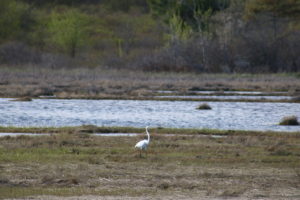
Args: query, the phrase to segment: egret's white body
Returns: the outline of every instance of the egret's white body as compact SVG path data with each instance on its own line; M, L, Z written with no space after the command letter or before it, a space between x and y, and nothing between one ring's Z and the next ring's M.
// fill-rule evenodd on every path
M138 148L142 150L146 150L149 143L148 140L144 139L146 140L139 141L135 146L135 148Z
M139 141L135 146L135 148L137 148L141 150L146 150L150 142L150 135L148 131L148 126L146 126L146 132L148 137L147 141L146 139L144 140ZM141 153L140 151L140 155L141 157Z

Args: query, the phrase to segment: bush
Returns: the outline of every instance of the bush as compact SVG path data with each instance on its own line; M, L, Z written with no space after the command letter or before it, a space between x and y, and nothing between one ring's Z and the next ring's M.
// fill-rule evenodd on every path
M42 52L33 48L32 48L25 44L20 42L9 42L4 44L0 45L0 62L1 64L10 65L18 65L22 66L27 65L36 65L46 67L54 68L67 67L76 66L79 62L71 59L70 57L59 54L48 53Z
M292 101L296 102L300 102L300 96L296 96L292 98Z
M36 64L41 62L41 54L39 53L35 50L29 47L23 43L17 42L9 42L0 46L0 62L4 64L13 65L33 64Z
M31 10L29 5L19 1L13 0L1 0L0 3L0 42L4 41L8 39L22 38L22 39L26 38L26 35L28 32L32 27L34 21L33 18Z
M206 103L199 105L197 108L197 109L202 110L211 110L212 108L207 104Z
M51 15L49 24L48 25L48 30L51 34L49 39L53 44L62 49L73 58L77 55L78 48L84 45L87 41L87 30L86 26L89 21L89 18L78 10L76 9L69 9L64 12L53 11Z
M139 62L136 62L136 67L148 71L173 71L177 72L188 71L204 71L204 68L201 62L201 51L195 46L191 46L186 43L177 42L179 43L174 43L170 45L170 46L152 54L153 55L147 55L140 59Z
M296 116L287 116L289 117L285 117L280 121L279 125L299 125L299 123Z

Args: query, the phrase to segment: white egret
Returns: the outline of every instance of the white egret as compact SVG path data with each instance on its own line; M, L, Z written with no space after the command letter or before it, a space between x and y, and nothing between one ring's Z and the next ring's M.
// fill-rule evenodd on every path
M145 139L138 142L135 146L135 148L141 149L140 150L140 158L141 156L141 152L142 150L146 150L150 142L150 135L148 131L148 126L146 126L146 131L148 138L147 140Z

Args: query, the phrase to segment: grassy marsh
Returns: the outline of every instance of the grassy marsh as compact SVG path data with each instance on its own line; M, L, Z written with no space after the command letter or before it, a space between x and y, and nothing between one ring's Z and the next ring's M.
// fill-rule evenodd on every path
M69 134L76 133L78 134L83 133L88 133L86 134L93 133L143 133L145 129L144 128L128 127L111 127L105 126L85 125L80 126L60 127L24 127L4 126L0 126L0 132L13 133L36 133L65 134L65 133ZM156 134L195 135L193 136L202 135L221 135L232 136L236 135L251 136L267 136L286 137L290 137L299 136L299 132L285 132L263 131L257 131L235 130L228 130L208 129L178 128L151 127L152 131Z
M193 199L206 198L254 198L259 197L268 199L297 198L300 194L298 189L300 185L299 170L300 160L299 133L290 134L284 137L284 133L267 135L236 133L225 138L197 137L179 135L185 133L178 130L177 136L162 136L159 129L151 129L152 139L147 155L146 153L141 159L133 147L138 140L144 138L144 134L137 137L99 137L73 132L37 137L20 136L16 137L0 137L0 188L1 198L22 198L29 196L53 195L62 197L69 196L80 196L84 195L107 196L118 199L122 196L143 198L168 197L178 198L178 195L188 195Z
M58 69L41 68L32 66L16 67L9 67L1 66L0 71L0 97L20 97L27 96L31 97L48 96L55 96L55 98L89 98L94 99L117 98L128 99L132 98L143 99L148 99L160 90L168 90L177 91L184 95L187 91L198 90L212 90L223 91L230 90L263 91L267 92L278 91L286 91L294 94L300 87L300 81L299 77L292 74L218 74L170 73L154 73L138 71L117 70L98 68L80 68Z

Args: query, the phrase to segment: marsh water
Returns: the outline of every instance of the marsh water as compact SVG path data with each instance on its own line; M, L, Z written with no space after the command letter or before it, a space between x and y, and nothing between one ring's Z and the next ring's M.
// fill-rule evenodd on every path
M2 133L1 131L0 136L1 137L10 136L10 137L25 136L50 136L50 134L46 133Z
M212 110L197 110L196 107L202 102L188 101L153 101L147 100L143 101L135 100L75 100L47 99L35 99L29 102L19 102L6 98L0 98L0 126L37 127L51 127L76 126L90 124L101 126L120 126L143 127L147 125L154 127L193 128L204 128L230 130L260 130L265 131L269 130L278 131L300 131L300 126L281 126L277 125L282 118L286 116L294 115L300 118L300 103L273 103L251 102L207 102L212 108Z
M199 95L204 94L213 95L218 94L218 95L222 94L235 95L260 95L264 96L273 95L286 95L290 93L286 92L273 92L275 91L270 92L254 91L217 91L213 90L209 91L210 90L204 91L192 91L192 90L188 92L199 94ZM174 93L178 93L178 91L166 90L160 90L156 93L167 94Z
M176 98L195 99L228 99L235 100L239 99L246 100L290 100L294 97L290 96L259 96L233 95L167 95L163 96L156 96L159 98L172 98L176 99Z

